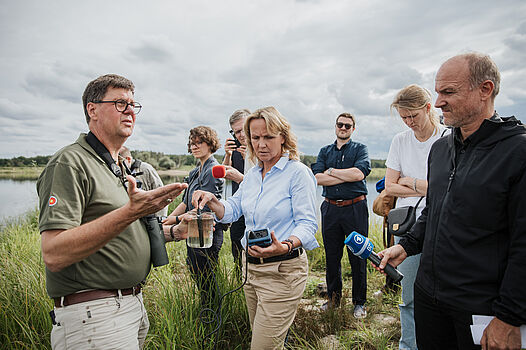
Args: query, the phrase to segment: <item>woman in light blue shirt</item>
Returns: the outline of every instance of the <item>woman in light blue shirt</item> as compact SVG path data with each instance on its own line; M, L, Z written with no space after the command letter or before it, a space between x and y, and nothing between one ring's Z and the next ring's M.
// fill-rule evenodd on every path
M272 243L266 247L255 245L248 247L248 272L248 278L244 288L252 332L251 349L282 349L287 332L293 321L306 284L308 269L308 260L304 251L316 248L318 244L314 236L317 230L315 193L316 189L316 181L310 169L299 161L296 138L290 129L290 124L273 106L257 110L246 118L244 129L247 136L249 156L259 164L246 173L237 193L226 200L219 200L213 194L203 191L195 191L192 202L202 208L206 205L213 211L220 222L225 223L236 221L243 214L245 218L246 229L242 244L246 248L247 232L266 229L270 232Z

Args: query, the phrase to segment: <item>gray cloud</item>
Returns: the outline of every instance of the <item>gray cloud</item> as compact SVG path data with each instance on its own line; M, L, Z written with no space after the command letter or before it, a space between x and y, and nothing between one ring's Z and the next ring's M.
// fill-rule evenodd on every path
M215 4L202 0L187 2L94 1L72 5L68 0L57 0L52 7L36 0L5 3L0 13L0 66L4 74L0 84L0 157L38 153L49 154L76 139L78 133L87 129L82 111L81 96L87 83L101 74L116 73L132 79L136 86L136 99L145 106L138 116L134 135L126 142L131 148L185 154L189 128L202 124L215 128L223 141L228 135L227 117L237 108L256 108L273 105L289 120L299 140L300 150L307 154L317 154L320 147L334 141L334 119L340 112L347 111L357 114L358 126L354 138L368 145L371 157L386 156L393 135L406 127L395 117L389 115L389 105L395 93L406 84L417 83L433 91L435 71L446 58L467 50L475 50L489 53L499 65L503 78L501 93L496 102L501 114L518 114L526 106L525 69L526 2L515 0L503 5L490 0L425 3L412 0L401 3L372 0L367 2L268 0L256 3L233 0ZM124 25L115 25L115 15L131 5L135 11L127 11Z
M131 55L130 60L137 60L147 62L151 62L160 63L169 61L172 57L172 53L170 51L170 46L172 46L170 42L167 38L163 37L150 37L148 38L144 38L142 43L136 46L132 46L129 50Z

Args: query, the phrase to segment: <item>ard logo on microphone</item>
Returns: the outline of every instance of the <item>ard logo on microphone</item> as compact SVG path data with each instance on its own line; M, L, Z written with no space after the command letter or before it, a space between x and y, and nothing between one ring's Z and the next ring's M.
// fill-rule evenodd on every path
M354 238L355 243L360 245L362 244L364 240L362 236L358 235L355 235Z

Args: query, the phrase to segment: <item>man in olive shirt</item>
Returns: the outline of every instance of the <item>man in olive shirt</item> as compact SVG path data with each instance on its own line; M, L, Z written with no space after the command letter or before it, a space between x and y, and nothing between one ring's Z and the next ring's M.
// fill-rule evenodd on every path
M90 132L79 136L76 142L58 151L51 159L37 182L40 205L39 225L43 260L46 266L46 281L48 294L55 300L55 308L52 313L53 325L51 340L53 349L75 349L91 347L98 348L139 349L144 342L149 324L142 299L141 285L150 270L150 244L144 224L138 219L161 209L171 202L187 186L179 183L167 185L151 191L138 190L133 177L125 174L118 161L118 151L133 131L136 115L142 106L134 100L134 84L126 78L116 75L104 75L89 83L83 94L83 107Z

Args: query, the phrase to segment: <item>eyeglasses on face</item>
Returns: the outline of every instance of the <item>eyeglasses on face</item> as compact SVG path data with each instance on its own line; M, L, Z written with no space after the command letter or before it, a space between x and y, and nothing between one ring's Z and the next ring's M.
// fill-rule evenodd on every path
M203 141L192 141L189 143L189 147L200 147L202 145Z
M241 134L243 130L244 129L240 129L236 131L235 132L232 128L230 131L229 129L229 132L232 136L237 137L235 136L241 135Z
M352 128L353 128L353 124L344 123L340 122L339 122L335 124L337 125L336 126L341 129L344 127L346 127L344 128L348 130Z
M134 114L138 114L141 110L142 106L139 102L134 102L128 103L126 100L120 99L113 101L102 101L104 100L93 101L93 103L112 103L114 104L117 111L122 113L123 111L124 113L127 109L130 105L132 109L134 113Z

